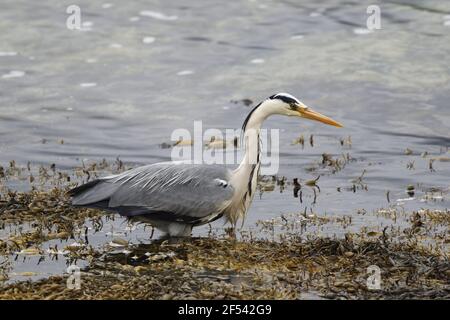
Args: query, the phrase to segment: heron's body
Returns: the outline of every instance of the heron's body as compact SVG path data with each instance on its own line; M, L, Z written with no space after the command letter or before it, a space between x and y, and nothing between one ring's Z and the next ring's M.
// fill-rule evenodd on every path
M161 230L171 236L187 236L191 234L192 227L208 223L225 216L234 226L239 219L244 219L257 187L257 180L260 168L260 142L259 135L262 122L272 114L294 115L293 110L280 112L281 103L290 104L291 108L305 106L291 96L286 94L273 96L254 108L244 122L245 155L239 167L232 172L223 166L200 164L190 164L175 162L163 162L140 167L116 175L104 177L71 190L72 201L73 205L98 208L115 211L131 220L148 223ZM331 124L340 125L330 119L323 116L322 121Z

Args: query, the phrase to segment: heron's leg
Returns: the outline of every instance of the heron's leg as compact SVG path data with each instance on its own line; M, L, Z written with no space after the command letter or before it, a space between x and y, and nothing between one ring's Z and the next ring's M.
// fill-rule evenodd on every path
M190 224L178 223L170 223L168 227L168 235L171 237L190 237L192 232L192 227L194 227Z

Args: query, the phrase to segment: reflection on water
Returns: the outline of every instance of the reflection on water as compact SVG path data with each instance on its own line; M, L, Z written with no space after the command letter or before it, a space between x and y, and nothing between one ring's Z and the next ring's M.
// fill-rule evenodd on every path
M320 175L320 191L305 187L301 201L292 196L292 188L282 192L265 192L255 199L245 226L253 227L258 219L266 220L293 212L313 211L322 215L350 215L358 225L379 225L384 222L370 211L387 206L401 206L407 210L448 207L449 197L425 202L424 197L433 188L448 190L450 171L449 153L450 139L450 75L448 67L450 44L450 3L446 1L386 1L381 5L382 29L371 33L364 32L368 1L329 1L322 3L291 1L236 1L225 5L217 1L168 4L160 1L109 4L98 1L78 1L82 11L83 31L70 31L65 26L65 5L52 2L5 1L0 15L0 72L0 164L5 167L13 159L19 164L55 164L59 170L70 170L82 162L121 159L129 165L140 165L170 159L171 148L160 148L161 143L169 141L172 130L178 128L192 128L194 120L203 120L203 128L239 128L250 107L233 101L247 99L258 101L276 92L289 92L301 98L305 103L343 123L346 127L339 130L304 121L275 117L267 122L267 128L280 128L280 169L278 175L290 182L296 177L301 185ZM348 154L351 159L339 171L323 163L323 153L337 159ZM409 197L406 190L412 184L416 191L412 201L397 201ZM364 188L353 188L354 182L364 171ZM306 140L304 146L291 143L301 136ZM353 143L341 145L340 141L350 136ZM196 234L206 234L207 226L197 229ZM314 135L314 147L307 142ZM358 214L363 208L368 214Z

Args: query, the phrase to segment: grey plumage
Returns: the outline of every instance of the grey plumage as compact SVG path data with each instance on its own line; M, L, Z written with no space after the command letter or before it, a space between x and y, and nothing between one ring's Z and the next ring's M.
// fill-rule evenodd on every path
M170 162L153 164L141 167L119 174L98 179L69 191L74 205L98 208L115 211L135 221L147 222L172 236L187 236L191 234L192 227L210 222L224 215L234 227L241 218L243 222L255 193L261 163L260 136L260 129L264 120L271 115L276 114L306 118L341 127L341 124L312 110L291 95L284 93L279 93L263 101L254 108L245 120L243 126L243 133L245 153L241 164L232 172L221 166L213 165L198 165Z
M168 162L139 167L116 175L104 177L73 189L69 193L72 197L72 204L79 206L95 207L119 212L121 215L132 218L139 216L137 220L149 222L156 220L160 221L183 223L197 225L206 223L221 215L224 209L233 196L233 188L228 182L230 175L229 170L221 166L213 165L202 165Z

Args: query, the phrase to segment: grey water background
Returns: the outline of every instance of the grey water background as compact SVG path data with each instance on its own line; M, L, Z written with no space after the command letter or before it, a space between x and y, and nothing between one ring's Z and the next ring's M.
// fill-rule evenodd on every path
M449 200L445 191L441 200L424 202L420 197L431 188L449 191L450 162L434 161L434 173L429 170L429 157L448 157L450 142L450 1L298 1L242 0L229 2L217 1L134 1L130 2L76 1L81 10L82 30L68 30L66 9L73 1L18 1L2 0L0 14L0 165L6 166L13 159L19 164L56 164L58 169L70 171L82 161L114 160L118 157L128 164L141 165L170 159L171 149L162 149L160 143L169 142L173 129L184 128L192 131L194 120L203 120L203 128L239 128L251 108L233 100L250 99L255 103L277 92L290 92L311 107L343 123L345 128L338 129L309 121L278 116L269 119L264 127L280 129L280 167L277 175L303 182L321 175L317 203L312 205L312 190L304 187L304 203L292 196L292 190L268 192L254 198L245 226L251 228L256 222L311 208L319 215L351 215L356 225L380 227L387 223L370 211L394 205L413 210L424 208L449 208ZM320 165L324 151L334 156L349 153L354 160L334 175ZM373 4L380 5L382 30L366 32L367 7ZM368 190L347 191L365 169L364 182ZM123 234L133 241L135 236L144 242L148 232L139 227L133 235ZM409 198L405 191L408 185L416 185L416 196L408 201L395 200ZM291 141L303 134L307 142L303 149ZM126 226L119 218L107 229L123 230ZM350 136L353 145L341 147L339 140ZM107 234L100 234L96 241L101 244L108 240ZM195 230L196 235L206 234L207 226ZM314 148L307 143L310 134L314 134ZM30 267L23 263L15 268L19 271ZM414 170L407 169L407 163L414 161ZM391 203L386 200L386 191L390 191ZM362 208L370 214L356 214ZM414 152L405 156L406 147Z

